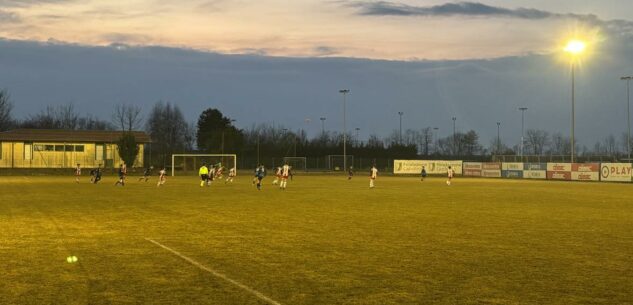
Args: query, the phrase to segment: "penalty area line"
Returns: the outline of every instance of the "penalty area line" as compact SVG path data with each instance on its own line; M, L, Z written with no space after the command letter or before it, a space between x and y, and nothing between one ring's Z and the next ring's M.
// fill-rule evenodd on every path
M266 296L260 292L241 283L230 278L225 275L214 270L188 257L183 255L177 251L170 248L154 240L149 238L144 239L168 251L186 261L202 270L206 271L211 274L232 284L254 295L261 300L274 305L280 305L282 304Z

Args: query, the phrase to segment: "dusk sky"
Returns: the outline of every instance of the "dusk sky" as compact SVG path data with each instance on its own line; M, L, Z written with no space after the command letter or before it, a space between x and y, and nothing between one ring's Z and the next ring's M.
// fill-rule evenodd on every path
M398 0L394 1L238 0L193 0L175 1L139 0L86 1L68 0L0 0L0 87L10 90L18 118L38 110L49 104L75 103L83 113L109 113L113 104L123 102L139 104L147 108L159 99L178 103L191 121L206 107L216 107L237 120L240 127L247 127L254 123L279 122L293 129L306 128L313 135L320 129L319 117L326 116L328 129L341 129L339 88L350 88L349 129L359 127L363 138L372 133L386 135L397 126L397 111L405 111L404 128L439 127L443 136L452 128L451 116L458 116L458 130L478 130L485 146L496 133L496 121L502 121L504 142L513 146L518 140L520 115L516 107L528 106L528 127L569 134L569 64L561 51L566 40L576 36L589 42L589 51L582 60L578 76L577 135L580 144L590 146L597 140L611 133L618 135L625 131L626 86L618 77L633 74L633 1L620 0L530 1L507 0L463 2Z

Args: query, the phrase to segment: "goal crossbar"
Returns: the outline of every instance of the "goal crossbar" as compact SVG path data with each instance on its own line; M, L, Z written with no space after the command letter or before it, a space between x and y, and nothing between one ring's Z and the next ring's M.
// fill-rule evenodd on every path
M171 177L175 176L175 161L176 157L198 157L219 158L231 158L233 159L233 163L231 167L231 168L235 168L237 172L237 155L235 154L172 154L171 161Z

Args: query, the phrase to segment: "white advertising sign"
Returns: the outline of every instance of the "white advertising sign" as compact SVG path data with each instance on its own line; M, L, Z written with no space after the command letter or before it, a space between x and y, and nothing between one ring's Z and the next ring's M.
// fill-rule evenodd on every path
M600 177L602 181L627 182L631 182L632 178L632 163L602 163L601 166Z
M570 163L547 163L547 171L564 172L568 172L572 171L572 164Z
M580 172L572 172L572 180L577 181L599 181L600 177L600 173L598 172L578 171Z
M423 165L428 175L429 174L446 174L450 165L456 174L462 174L462 166L463 162L461 160L457 161L453 160L448 161L444 160L394 160L394 174L420 174Z
M522 171L524 168L524 164L522 163L513 162L509 163L502 163L502 170L515 170Z
M547 177L547 172L544 170L525 170L523 176L523 178L528 179L546 179Z

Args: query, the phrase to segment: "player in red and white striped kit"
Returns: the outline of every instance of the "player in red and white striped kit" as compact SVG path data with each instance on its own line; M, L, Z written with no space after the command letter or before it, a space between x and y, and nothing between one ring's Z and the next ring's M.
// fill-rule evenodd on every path
M78 163L75 170L76 182L77 183L79 183L79 178L81 175L81 167L79 163Z
M283 165L281 169L281 176L280 189L285 190L287 186L287 181L289 176L291 176L291 168L287 163Z

